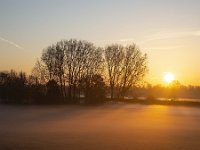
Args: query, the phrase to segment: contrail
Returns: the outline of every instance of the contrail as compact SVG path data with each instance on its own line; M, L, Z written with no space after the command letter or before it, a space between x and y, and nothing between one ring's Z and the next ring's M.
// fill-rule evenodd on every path
M19 49L24 49L24 48L13 42L8 40L1 37L0 36L0 40L5 42L9 44L14 46Z

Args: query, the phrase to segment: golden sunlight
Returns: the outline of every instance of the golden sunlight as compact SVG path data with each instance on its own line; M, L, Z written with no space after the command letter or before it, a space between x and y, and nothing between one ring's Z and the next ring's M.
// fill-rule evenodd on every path
M174 81L175 77L174 77L173 73L169 72L164 72L164 78L163 79L165 83L172 83L170 82Z

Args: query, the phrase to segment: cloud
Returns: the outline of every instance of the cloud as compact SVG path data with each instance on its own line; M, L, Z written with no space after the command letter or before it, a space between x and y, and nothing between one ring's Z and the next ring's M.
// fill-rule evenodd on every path
M135 40L131 38L129 39L120 39L119 42L133 42Z
M0 40L9 44L19 49L24 49L24 48L13 42L8 40L1 37L0 36Z
M169 39L178 38L193 37L200 37L200 30L195 30L197 31L189 31L173 32L159 32L155 34L148 36L146 36L146 40L145 40L139 43L145 43L151 41L158 40Z
M143 49L148 50L168 50L180 48L184 47L184 45L176 45L178 46L173 46L165 47L167 46L163 47L142 47Z
M145 47L146 43L153 41L161 40L172 39L181 38L192 37L196 37L196 38L200 37L200 30L187 30L185 31L180 31L176 32L170 31L162 31L149 35L143 36L141 39L141 35L139 38L134 37L136 38L130 37L132 38L116 39L108 40L104 40L92 41L96 43L101 43L98 45L102 45L112 43L120 43L124 45L124 44L128 44L135 43L139 46L145 46L144 49L153 50L167 50L179 48L186 46L184 45L179 45L171 46L165 47L167 46L160 47L154 46L156 47Z

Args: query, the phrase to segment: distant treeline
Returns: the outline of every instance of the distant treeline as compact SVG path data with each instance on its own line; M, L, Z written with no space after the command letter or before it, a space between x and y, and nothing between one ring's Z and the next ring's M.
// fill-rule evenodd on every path
M96 103L103 102L107 96L112 99L117 98L124 98L132 87L139 85L147 72L147 55L142 53L135 44L133 44L126 46L115 44L109 45L105 47L97 47L93 44L89 42L80 40L71 39L69 40L60 41L43 50L41 58L37 60L31 75L28 76L23 72L18 73L12 70L9 72L0 72L0 98L2 103L18 103L22 104L29 103L36 103L40 104L45 103L74 103L82 101L89 103Z
M200 99L200 86L194 86L190 85L186 86L182 85L177 81L173 81L171 84L167 85L154 85L148 84L144 86L139 87L135 87L129 91L129 96L132 97L136 98L139 97L145 97L148 99L153 99L164 98L173 99L175 100L181 98L196 99Z

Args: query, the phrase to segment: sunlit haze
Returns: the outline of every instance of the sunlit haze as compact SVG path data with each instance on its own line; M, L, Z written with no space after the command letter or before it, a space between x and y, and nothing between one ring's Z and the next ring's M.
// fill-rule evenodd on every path
M84 40L88 40L98 46L105 46L112 43L119 43L125 45L135 42L142 52L147 53L148 57L149 72L146 79L149 83L156 84L163 83L163 72L169 70L176 75L176 79L182 84L189 85L200 85L200 65L199 61L200 53L200 21L199 17L200 11L200 0L194 0L130 0L84 0L34 0L30 1L24 0L0 0L0 71L14 69L18 71L22 70L30 73L36 61L41 55L43 49L52 44L60 40L74 38ZM167 76L166 82L170 82Z

